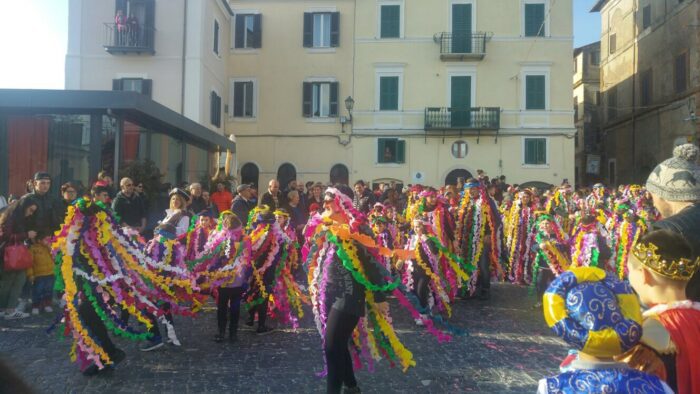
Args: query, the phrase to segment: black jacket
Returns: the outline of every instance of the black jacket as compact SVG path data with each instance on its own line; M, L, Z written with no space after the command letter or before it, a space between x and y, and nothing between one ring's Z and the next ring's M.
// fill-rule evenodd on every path
M122 223L124 223L132 227L140 227L142 224L142 219L146 219L146 213L143 202L140 197L133 193L131 197L127 197L123 192L118 192L112 203L112 209L120 218Z
M355 280L351 272L343 266L342 262L338 257L336 252L335 260L329 266L326 294L327 305L342 312L356 316L363 316L365 312L365 287ZM386 283L381 273L377 262L373 260L363 245L353 241L357 249L358 257L363 266L366 275L373 284L381 285ZM380 292L374 292L376 302L383 302L386 296ZM362 232L368 235L372 234L365 228Z
M37 201L37 209L35 213L30 219L28 227L29 230L33 230L43 234L53 234L60 226L63 221L62 215L63 209L61 201L48 193L41 195L34 192L29 194Z
M265 192L261 199L261 205L268 205L273 211L286 206L286 199L281 191L277 196L278 200L276 205L273 197L270 192Z
M254 207L254 203L251 201L247 201L239 195L237 195L232 202L231 210L239 219L244 225L247 223L249 213Z
M206 203L204 199L200 196L201 197L192 197L191 203L189 209L195 214L200 214L200 213L208 208Z

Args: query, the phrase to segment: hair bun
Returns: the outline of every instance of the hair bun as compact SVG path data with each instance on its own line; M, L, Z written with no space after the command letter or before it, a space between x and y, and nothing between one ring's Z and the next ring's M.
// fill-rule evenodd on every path
M698 157L700 153L698 147L693 144L688 143L686 144L680 145L674 148L673 152L673 156L693 163L697 162Z

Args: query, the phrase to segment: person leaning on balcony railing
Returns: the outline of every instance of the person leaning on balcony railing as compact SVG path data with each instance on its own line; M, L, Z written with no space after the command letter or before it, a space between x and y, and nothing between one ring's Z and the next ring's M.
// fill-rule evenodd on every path
M116 31L117 35L115 40L119 46L125 44L125 36L127 31L126 18L124 15L123 10L117 10L115 18Z
M131 46L137 46L139 42L139 22L137 17L131 12L129 16L126 21L128 33L128 44Z

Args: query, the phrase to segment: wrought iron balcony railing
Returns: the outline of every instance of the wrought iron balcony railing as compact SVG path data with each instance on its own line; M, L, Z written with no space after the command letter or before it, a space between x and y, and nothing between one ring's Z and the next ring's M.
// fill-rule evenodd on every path
M118 25L114 23L104 23L104 38L103 45L106 51L111 54L120 53L147 53L154 54L154 36L155 30L153 27L141 24L135 26L125 25Z
M490 33L479 32L463 33L443 32L435 35L433 39L440 44L440 52L442 60L480 60L484 58L486 51L486 42L490 36Z
M430 107L425 109L425 131L436 130L498 130L500 127L500 108L495 107L457 108L445 107Z

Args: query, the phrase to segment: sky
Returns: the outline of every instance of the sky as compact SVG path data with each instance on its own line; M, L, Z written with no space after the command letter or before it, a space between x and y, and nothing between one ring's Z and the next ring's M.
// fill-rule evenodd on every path
M68 0L0 0L3 5L3 21L0 25L0 49L4 59L0 63L0 88L64 89L64 65L67 46ZM574 4L574 48L599 40L600 30L600 14L589 12L596 0L572 0ZM110 1L108 0L90 0L94 1Z

